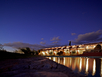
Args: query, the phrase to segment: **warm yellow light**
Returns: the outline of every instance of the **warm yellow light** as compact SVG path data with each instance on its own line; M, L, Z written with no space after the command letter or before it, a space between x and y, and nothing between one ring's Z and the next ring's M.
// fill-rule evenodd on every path
M65 47L68 48L69 48L69 46Z
M72 63L72 58L70 58L70 67Z
M87 46L86 48L88 49L90 47Z
M51 57L48 58L51 59Z
M55 52L54 50L55 56L57 54L56 50Z
M55 61L55 57L53 57L53 61Z
M93 70L92 75L95 75L96 69L96 62L94 58L93 63Z
M102 58L100 58L101 60L101 64L100 75L102 77Z
M75 46L76 45L71 46L74 48Z
M77 50L78 52L80 51L78 50Z
M64 63L63 63L65 66L65 56L64 59Z
M60 58L58 56L58 63L60 63Z
M95 48L95 47L96 46L92 47Z
M63 51L66 53L66 50Z
M88 73L88 62L89 58L87 58L86 65L86 71L85 69L87 75Z
M44 54L46 53L42 52L43 55L46 55Z
M80 70L78 71L81 71L82 67L82 58L80 58Z
M81 47L81 45L78 46Z

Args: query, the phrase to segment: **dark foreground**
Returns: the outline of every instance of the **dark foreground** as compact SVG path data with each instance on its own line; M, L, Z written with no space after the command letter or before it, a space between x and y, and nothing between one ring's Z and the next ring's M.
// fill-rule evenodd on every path
M0 61L0 77L87 77L73 72L72 70L67 67L63 65L61 65L55 62L44 57L33 57L29 58L15 59L6 59L2 61Z
M72 70L67 67L63 65L61 65L55 62L44 57L31 55L18 54L14 53L4 52L0 52L0 77L87 77L73 72Z

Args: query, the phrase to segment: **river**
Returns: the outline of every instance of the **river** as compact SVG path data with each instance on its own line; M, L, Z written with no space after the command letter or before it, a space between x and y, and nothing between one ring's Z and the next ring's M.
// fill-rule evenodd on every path
M79 73L85 75L87 75L89 77L102 77L102 58L96 58L82 57L47 57L50 59L60 64L62 64L72 69L75 73Z

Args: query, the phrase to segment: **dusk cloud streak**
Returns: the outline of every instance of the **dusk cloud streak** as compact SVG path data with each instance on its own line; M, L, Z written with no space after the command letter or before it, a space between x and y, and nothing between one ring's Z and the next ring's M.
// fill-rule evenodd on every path
M54 37L51 39L49 40L53 42L51 43L57 45L61 42L60 41L59 35L58 37Z
M99 31L87 33L78 35L78 38L74 40L76 41L72 41L73 43L78 44L86 43L93 42L102 41L102 36L101 38L102 34L102 30L97 30Z
M71 33L71 35L76 35L76 33Z
M36 44L32 44L19 42L15 42L11 43L6 43L2 46L8 46L14 48L18 48L16 49L28 47L32 49L38 50L39 49L45 48L45 46Z

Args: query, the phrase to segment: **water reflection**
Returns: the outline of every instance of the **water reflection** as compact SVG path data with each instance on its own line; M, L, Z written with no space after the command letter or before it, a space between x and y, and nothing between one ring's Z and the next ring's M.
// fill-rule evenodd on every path
M82 66L82 58L80 58L80 66L79 64L80 68L79 66L79 72L81 72Z
M73 58L71 57L47 57L50 59L56 62L64 65L70 68L75 72L78 72L82 74L87 75L90 77L90 76L93 77L98 77L96 76L101 77L102 77L102 57L101 59L97 58L92 58L78 57Z
M94 59L93 64L93 70L92 74L94 77L96 70L96 61Z
M88 63L89 59L87 57L86 64L86 68L85 73L88 74Z
M102 77L102 57L101 60L101 71L100 76Z

